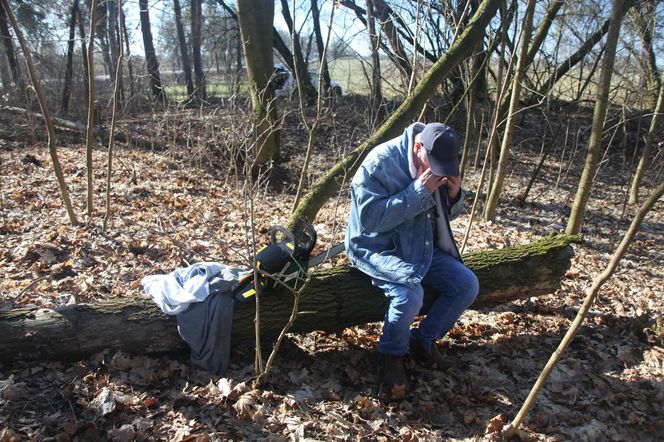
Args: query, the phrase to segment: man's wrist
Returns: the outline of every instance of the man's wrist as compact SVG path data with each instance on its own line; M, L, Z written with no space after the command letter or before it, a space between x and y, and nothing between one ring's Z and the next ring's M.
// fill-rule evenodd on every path
M449 196L449 194L448 193L450 205L454 205L455 204L460 200L462 192L461 193L461 189L458 189L456 195L457 196Z

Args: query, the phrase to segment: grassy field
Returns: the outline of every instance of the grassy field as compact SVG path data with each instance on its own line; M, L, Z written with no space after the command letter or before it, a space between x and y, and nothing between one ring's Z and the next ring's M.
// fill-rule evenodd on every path
M371 65L362 59L347 57L333 60L329 63L331 78L341 84L344 95L354 94L368 95L370 91L368 78L371 74ZM594 101L596 94L598 72L588 84L584 86L584 80L580 80L586 73L577 67L556 83L552 94L563 100L571 100ZM611 101L615 103L622 103L629 107L644 107L644 100L642 86L639 82L639 78L633 74L623 75L616 73L612 79ZM403 84L403 80L394 64L385 59L381 61L383 96L388 99L403 96L406 88ZM207 80L207 96L212 97L227 97L233 93L233 83L228 79L211 76ZM171 100L182 101L187 98L185 85L172 82L164 82L167 95ZM242 78L239 93L248 93L248 86L246 80ZM495 91L495 85L489 75L489 88ZM318 70L318 65L310 64L310 70ZM534 78L540 76L534 73L530 73Z

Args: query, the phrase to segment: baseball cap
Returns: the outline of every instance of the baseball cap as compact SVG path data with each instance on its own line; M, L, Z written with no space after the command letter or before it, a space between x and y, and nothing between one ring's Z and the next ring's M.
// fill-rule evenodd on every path
M420 136L428 158L430 168L433 173L439 176L460 176L459 167L460 141L456 132L450 127L441 123L429 123L423 129Z

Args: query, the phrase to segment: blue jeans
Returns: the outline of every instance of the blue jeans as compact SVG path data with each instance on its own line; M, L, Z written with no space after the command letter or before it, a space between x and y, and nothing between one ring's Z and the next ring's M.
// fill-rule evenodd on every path
M386 296L391 300L384 319L383 331L379 343L379 353L403 356L408 353L410 336L429 347L438 339L442 337L451 329L467 307L471 305L479 293L479 283L475 274L458 260L435 247L431 265L421 284L412 287L372 278L372 283L384 291ZM434 289L438 295L425 318L420 322L419 327L411 330L411 326L423 303L423 285Z

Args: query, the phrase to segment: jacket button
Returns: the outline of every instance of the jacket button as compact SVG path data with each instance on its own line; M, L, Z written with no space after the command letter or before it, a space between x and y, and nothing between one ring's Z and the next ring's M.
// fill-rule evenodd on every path
M425 246L428 246L429 245L429 241L425 241Z

